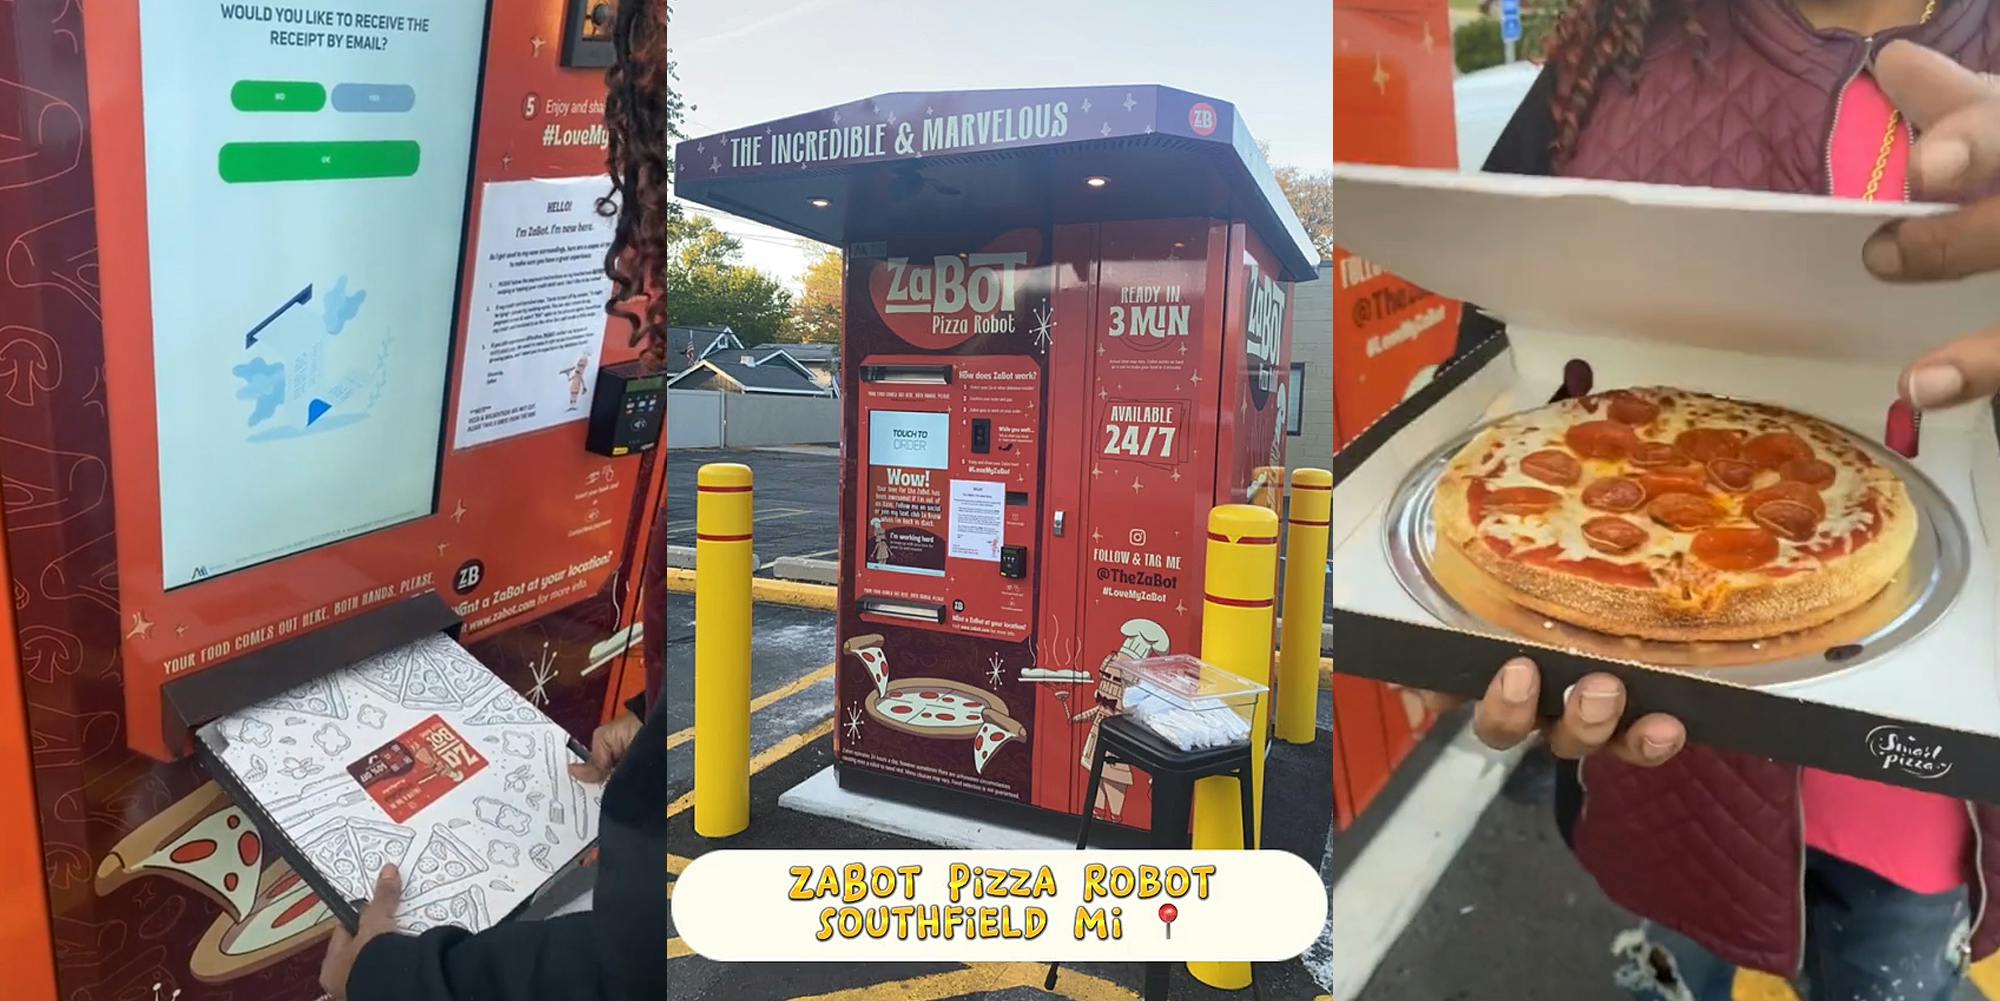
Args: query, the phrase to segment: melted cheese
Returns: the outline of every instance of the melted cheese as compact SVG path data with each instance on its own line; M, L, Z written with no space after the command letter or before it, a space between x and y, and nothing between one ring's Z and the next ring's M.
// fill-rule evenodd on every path
M1465 468L1475 475L1484 472L1489 489L1528 487L1561 492L1566 501L1549 512L1524 515L1489 511L1479 524L1483 533L1522 548L1556 547L1562 560L1596 559L1619 564L1665 561L1689 553L1694 533L1669 530L1645 515L1644 506L1629 512L1605 512L1583 506L1580 493L1595 480L1609 476L1642 474L1644 470L1619 462L1580 458L1583 472L1575 485L1564 487L1539 480L1520 470L1523 457L1550 447L1576 457L1564 442L1564 432L1576 423L1604 418L1605 409L1587 413L1579 401L1564 401L1502 421L1475 442L1479 453L1464 455ZM1742 408L1731 402L1653 389L1630 390L1657 403L1667 394L1677 401L1653 422L1637 429L1642 440L1671 443L1681 432L1694 427L1741 430L1748 436L1771 431L1790 431L1812 444L1816 457L1834 466L1835 481L1820 493L1828 508L1813 537L1798 544L1779 537L1779 555L1769 566L1793 568L1815 566L1821 561L1804 550L1868 527L1875 518L1862 504L1875 489L1863 477L1872 461L1836 429L1806 419ZM1610 554L1592 547L1582 533L1583 522L1604 515L1615 515L1646 531L1648 540L1624 554ZM1732 513L1719 524L1749 523L1738 507L1746 494L1723 494ZM1763 470L1752 489L1761 489L1776 482L1775 474Z

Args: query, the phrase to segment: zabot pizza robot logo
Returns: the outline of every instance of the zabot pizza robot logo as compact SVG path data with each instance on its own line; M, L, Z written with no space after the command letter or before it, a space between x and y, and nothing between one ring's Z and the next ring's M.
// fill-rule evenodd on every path
M1327 923L1328 889L1313 867L1297 856L1281 851L945 851L873 852L724 850L701 855L681 873L670 901L676 924L691 950L713 961L1169 961L1260 962L1290 959L1307 951Z
M1285 314L1288 298L1285 287L1265 272L1256 258L1246 253L1244 257L1246 299L1245 336L1246 370L1255 407L1261 411L1267 404L1276 382L1276 371L1282 348Z
M897 337L923 350L948 350L983 334L1008 338L1033 336L1031 322L1025 322L1016 312L1027 307L1028 280L1042 246L1039 232L1022 228L1004 234L974 253L934 255L926 260L906 256L891 257L873 264L869 277L869 290L876 313ZM1035 304L1046 305L1038 294Z

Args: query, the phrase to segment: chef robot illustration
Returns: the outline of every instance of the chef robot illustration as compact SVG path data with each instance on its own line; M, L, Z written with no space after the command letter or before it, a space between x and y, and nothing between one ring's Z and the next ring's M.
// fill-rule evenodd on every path
M1119 714L1126 685L1133 681L1124 664L1166 654L1171 643L1166 630L1156 622L1141 618L1128 620L1120 627L1124 640L1118 650L1105 658L1099 669L1099 683L1091 706L1069 717L1072 724L1089 723L1089 727L1079 762L1087 774L1095 756L1099 728L1103 720ZM1127 795L1135 780L1133 769L1128 763L1107 761L1101 775L1098 793L1092 808L1113 822L1120 822ZM1062 692L1057 697L1066 702L1067 692Z

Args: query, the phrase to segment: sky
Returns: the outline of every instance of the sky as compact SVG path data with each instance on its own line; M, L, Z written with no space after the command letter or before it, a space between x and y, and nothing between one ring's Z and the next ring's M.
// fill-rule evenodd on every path
M693 106L682 127L690 139L887 92L1120 84L1163 84L1233 102L1256 138L1269 144L1271 163L1319 170L1331 167L1331 6L1323 0L988 0L684 0L674 4L668 42L683 97ZM809 255L795 236L686 204L686 209L711 216L745 246L745 262L794 287Z

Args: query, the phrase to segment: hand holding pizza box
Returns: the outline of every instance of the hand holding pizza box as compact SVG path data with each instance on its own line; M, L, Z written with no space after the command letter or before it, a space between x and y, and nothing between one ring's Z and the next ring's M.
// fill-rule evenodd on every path
M1935 208L1598 182L1462 175L1341 165L1342 243L1412 280L1479 304L1507 323L1507 333L1465 348L1429 392L1398 408L1336 455L1334 643L1342 670L1473 698L1487 691L1502 663L1524 654L1540 665L1539 714L1560 715L1568 686L1589 673L1612 673L1625 685L1624 719L1658 713L1684 720L1688 739L1969 798L2000 799L1993 769L1976 767L2000 753L2000 651L1991 628L2000 504L2000 438L1992 412L1928 414L1920 436L1881 438L1906 358L1985 323L2000 286L1992 277L1916 291L1868 278L1856 249L1882 222Z

